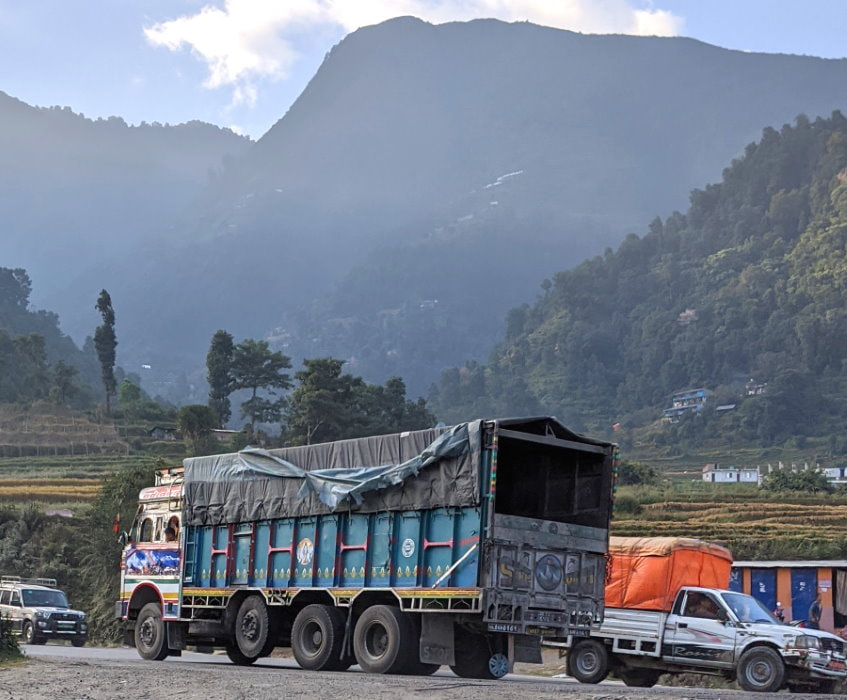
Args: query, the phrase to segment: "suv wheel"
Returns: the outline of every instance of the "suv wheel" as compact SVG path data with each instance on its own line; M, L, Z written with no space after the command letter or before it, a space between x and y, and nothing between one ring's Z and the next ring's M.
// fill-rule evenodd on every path
M31 621L25 621L22 632L22 636L24 643L29 644L36 644L37 642L35 637L35 633L33 625Z

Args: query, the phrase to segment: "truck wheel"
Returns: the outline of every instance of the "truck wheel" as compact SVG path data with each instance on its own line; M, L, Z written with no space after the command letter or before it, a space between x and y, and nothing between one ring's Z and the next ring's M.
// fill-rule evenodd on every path
M34 629L33 625L30 621L26 621L23 626L22 632L22 636L24 643L29 644L36 644Z
M404 673L411 664L409 660L418 658L419 651L413 623L408 616L395 607L383 605L375 605L365 610L359 618L354 631L353 646L356 660L363 670L370 673Z
M778 652L771 648L759 646L744 652L738 664L737 681L744 690L755 692L776 692L782 687L785 676L785 667L782 659Z
M331 671L344 670L349 667L350 662L341 658L344 639L346 621L344 612L337 607L312 603L301 610L295 618L291 635L291 647L297 663L304 669L320 671L324 670Z
M225 648L227 657L236 665L245 666L253 664L259 657L258 656L248 657L243 654L235 643L229 642Z
M662 671L656 669L642 668L631 668L617 670L617 674L626 686L631 687L642 687L647 688L652 687L657 683Z
M235 618L234 635L235 642L242 654L246 657L254 659L260 657L266 649L266 644L274 642L269 642L270 630L270 619L266 605L262 597L258 595L251 595L244 599L240 606Z
M86 639L79 639L75 638L71 640L71 642L73 647L80 648L86 645Z
M574 646L567 654L567 670L569 675L575 678L580 682L594 684L599 683L607 677L609 670L609 658L606 649L602 643L593 639L588 639Z
M501 678L508 673L508 659L492 650L487 635L469 632L460 626L455 626L455 664L450 667L453 672L460 677L477 679L494 680ZM505 658L505 666L503 662Z
M161 614L161 610L158 603L151 602L143 606L137 618L134 633L135 645L140 656L145 659L159 661L165 659L168 655L165 627Z

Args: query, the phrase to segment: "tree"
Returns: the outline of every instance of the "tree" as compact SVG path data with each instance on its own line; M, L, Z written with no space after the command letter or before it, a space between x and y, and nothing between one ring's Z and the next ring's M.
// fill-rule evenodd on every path
M101 367L101 375L105 392L106 412L110 414L111 406L111 398L116 394L116 382L114 371L117 343L115 331L115 316L110 296L105 289L100 292L95 308L100 312L103 323L95 329L94 341L97 354Z
M351 424L356 418L352 411L353 388L354 378L348 374L342 375L343 361L329 357L304 361L305 370L299 371L294 375L299 385L290 395L286 410L287 440L292 444L309 444L351 437Z
M765 476L763 486L765 490L777 492L788 491L794 491L810 493L832 493L833 487L827 479L824 473L816 469L807 469L799 472L784 470L775 471Z
M191 443L193 455L196 456L208 449L211 432L217 424L217 416L208 405L194 404L182 407L179 411L177 417L178 428Z
M210 388L209 395L209 405L218 417L218 428L224 428L231 415L231 406L229 397L234 387L234 380L232 374L233 354L234 348L232 335L223 330L218 330L213 336L206 359L207 373L207 380Z
M295 377L299 385L290 395L286 412L286 441L292 444L309 444L334 440L420 429L433 426L436 421L435 416L427 410L425 401L421 398L416 402L407 400L405 385L401 378L393 377L383 386L366 384L360 377L342 373L343 361L332 358L304 360L305 369L297 372Z
M76 368L67 364L61 360L56 363L53 369L53 386L51 391L55 396L55 400L62 405L69 398L75 394L77 390L74 380L78 372Z
M652 485L658 483L658 475L654 467L641 462L622 460L620 464L620 471L617 483L620 485Z
M290 376L282 370L291 368L290 358L280 352L272 352L267 341L261 340L246 339L233 349L231 371L234 389L251 389L251 398L241 404L242 416L249 417L255 430L257 422L273 422L278 421L282 410L282 401L259 396L258 390L263 389L273 396L277 390L284 390L290 388L291 384Z

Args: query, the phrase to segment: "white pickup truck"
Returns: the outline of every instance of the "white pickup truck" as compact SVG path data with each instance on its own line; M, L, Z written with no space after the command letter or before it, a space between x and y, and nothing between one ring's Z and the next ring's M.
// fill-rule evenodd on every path
M595 627L587 637L572 636L549 645L567 649L567 673L583 683L599 683L612 671L628 686L651 687L663 673L702 673L720 675L737 682L746 691L775 692L785 687L794 692L836 693L847 675L844 641L831 633L782 624L754 598L744 594L711 588L682 587L669 612L623 608L606 608L603 623Z

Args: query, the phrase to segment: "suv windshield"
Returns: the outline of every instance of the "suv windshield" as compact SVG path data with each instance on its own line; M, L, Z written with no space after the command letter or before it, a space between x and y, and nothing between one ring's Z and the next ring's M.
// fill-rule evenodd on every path
M28 589L22 589L23 603L25 607L47 607L68 608L69 606L65 595L62 591L54 590Z
M731 593L724 593L723 598L741 622L748 622L770 624L781 624L759 601L751 596L745 594Z

